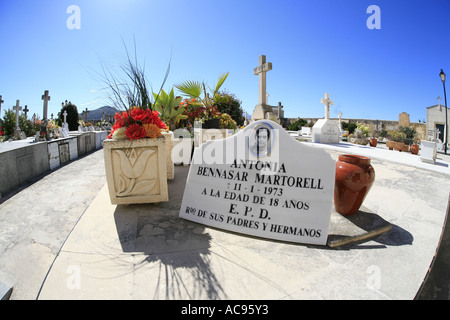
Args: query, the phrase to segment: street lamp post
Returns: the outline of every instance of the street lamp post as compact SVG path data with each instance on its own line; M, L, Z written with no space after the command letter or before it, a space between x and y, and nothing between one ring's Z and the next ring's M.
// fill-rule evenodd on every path
M447 142L448 132L447 113L447 102L446 97L445 78L446 76L442 69L441 70L440 74L439 74L443 84L444 92L445 110L445 134L444 139L445 143L444 144L444 149L446 155L447 153L447 146L448 140Z

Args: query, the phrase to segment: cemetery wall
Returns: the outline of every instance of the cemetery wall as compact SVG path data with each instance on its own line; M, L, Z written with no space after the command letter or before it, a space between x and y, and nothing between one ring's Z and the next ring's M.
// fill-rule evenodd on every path
M0 197L11 192L24 184L31 182L33 178L50 170L50 168L48 156L47 143L41 142L25 147L14 149L0 153L0 175L1 179L0 188Z
M107 131L94 132L72 133L68 138L64 138L41 142L33 142L21 141L4 143L3 147L0 151L0 198L16 190L20 187L31 182L39 176L44 174L49 171L55 169L68 162L76 159L81 156L103 147L103 140L106 139Z
M347 119L342 118L341 122L345 122L347 123L351 122L359 124L368 125L370 129L369 132L376 130L380 131L384 129L388 131L398 129L400 125L399 121L389 120L382 120L360 119L353 119L345 118ZM426 124L424 123L410 122L409 125L415 128L417 133L420 140L426 140ZM309 123L314 124L319 120L324 118L302 118ZM289 118L289 123L294 123L301 118ZM338 123L340 119L336 118L330 118L330 120L334 120Z

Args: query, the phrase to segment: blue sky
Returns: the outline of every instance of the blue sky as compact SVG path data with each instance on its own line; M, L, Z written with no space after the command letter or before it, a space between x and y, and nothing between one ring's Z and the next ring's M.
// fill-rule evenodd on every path
M273 69L267 73L268 104L283 103L286 117L324 117L324 108L319 101L327 91L334 103L330 110L331 116L335 118L340 110L345 118L358 118L396 120L401 112L409 112L411 121L426 120L426 107L436 104L439 95L444 103L442 84L438 75L441 68L450 75L450 0L390 0L280 0L276 1L260 0L126 0L51 1L47 0L0 0L0 93L3 97L2 114L19 100L21 105L42 116L43 104L41 97L45 90L50 90L49 115L60 111L62 101L69 100L76 104L80 112L87 108L92 110L108 104L101 79L101 60L111 71L116 72L125 57L124 40L129 50L133 52L133 36L136 40L138 61L145 63L147 79L155 91L160 87L171 56L171 72L164 88L167 92L173 85L186 80L203 80L212 86L221 73L231 72L223 88L241 99L243 109L251 114L258 101L258 77L253 74L253 68L257 67L259 55L264 54L273 65ZM372 14L366 12L370 4L380 7L380 29L369 29L366 24ZM66 22L73 14L66 11L71 4L80 7L80 29L69 29Z

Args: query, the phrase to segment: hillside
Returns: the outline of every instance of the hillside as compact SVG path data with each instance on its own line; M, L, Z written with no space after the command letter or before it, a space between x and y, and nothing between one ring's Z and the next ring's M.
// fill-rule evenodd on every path
M109 115L114 116L118 110L112 107L108 106L103 106L103 107L93 110L87 110L89 111L88 116L88 121L95 120L101 120L102 118L103 112L106 120L106 116ZM80 120L82 116L80 113Z

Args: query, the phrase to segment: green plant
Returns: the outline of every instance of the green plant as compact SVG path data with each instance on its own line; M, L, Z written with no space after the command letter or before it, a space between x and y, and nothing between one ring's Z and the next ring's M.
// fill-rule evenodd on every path
M227 129L235 129L237 128L237 124L235 120L228 114L226 113L222 113L220 117L220 128Z
M405 136L404 142L408 144L409 145L413 143L417 135L416 129L413 127L412 126L408 127L404 127L400 126L399 129L400 132L404 133L406 137Z
M383 128L379 134L379 137L383 138L387 137L387 135L388 131L384 129Z
M149 92L145 75L145 68L140 66L137 62L136 43L134 43L135 51L134 62L130 57L126 45L124 44L127 59L126 63L122 64L120 68L125 76L123 79L118 79L109 69L105 67L103 62L100 62L103 73L103 80L109 89L109 97L114 107L127 112L129 117L131 116L130 111L133 107L138 107L144 110L149 109L153 111L153 102L154 95ZM164 78L155 100L158 100L160 94L168 77L170 69L170 61Z
M69 127L69 131L74 131L78 130L79 115L78 111L77 106L69 102L64 105L61 109L59 119L62 125L64 118L63 114L65 110L67 114L66 118L66 121Z
M5 110L5 115L3 121L3 130L5 136L12 137L14 133L16 122L16 112L12 110ZM19 122L18 122L20 130L27 136L33 136L36 132L33 122L27 119L26 114L19 115Z
M204 107L208 109L213 107L214 103L214 98L227 78L229 74L229 72L221 75L218 80L216 86L212 89L208 87L212 95L210 96L206 91L206 84L203 82L193 81L189 80L176 85L174 86L181 91L183 95L187 97L192 99L192 98L200 100Z
M241 107L242 102L236 98L236 96L227 92L219 92L214 95L214 103L217 107L217 108L220 113L225 113L229 114L234 121L235 121L238 126L240 126L244 124L245 119L243 115L243 110Z
M300 130L303 127L307 125L307 121L304 119L300 119L295 122L289 125L288 129L292 131L296 131Z
M184 115L185 108L180 106L181 97L174 97L173 87L168 95L162 88L159 96L154 92L155 101L154 105L154 109L160 113L161 120L168 124L171 130L175 130L176 127L180 120L187 119L187 115Z
M366 138L369 137L369 127L362 124L358 125L355 131L355 134L357 129L362 135L362 136Z
M342 124L343 130L348 131L350 135L351 134L354 133L355 129L356 131L357 125L357 124L353 122L347 122L349 123L343 122Z
M406 138L406 134L405 133L400 131L401 130L392 130L388 131L387 135L390 141L391 140L397 142L404 142Z

